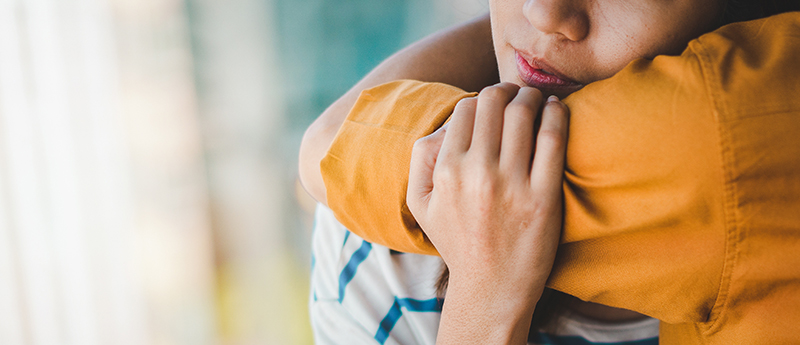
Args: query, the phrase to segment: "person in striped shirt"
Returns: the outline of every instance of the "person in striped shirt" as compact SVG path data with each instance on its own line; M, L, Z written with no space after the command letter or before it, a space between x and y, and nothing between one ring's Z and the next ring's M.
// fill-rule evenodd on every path
M644 2L635 8L614 4L598 2L590 6L583 2L511 1L494 1L492 7L492 31L495 35L494 46L500 66L500 79L523 85L522 90L507 84L488 89L487 101L470 104L467 100L461 108L462 118L472 116L472 123L489 124L485 126L475 126L476 136L482 129L493 126L487 122L481 122L482 113L503 113L503 108L518 98L522 105L515 108L526 108L536 114L541 103L541 96L527 87L533 86L545 93L563 97L579 89L586 84L612 75L630 61L635 58L675 52L683 47L688 40L719 25L729 9L730 2L710 1L700 3L676 1L668 4L657 2ZM396 328L404 310L410 313L434 312L440 307L435 298L407 297L392 292L387 314L365 313L367 319L376 320L372 339L386 341ZM417 215L427 208L416 204L415 215L426 230L439 251L452 266L452 262L470 262L465 259L452 259L458 256L460 246L441 240L438 244L434 237L449 238L447 234L462 230L451 227L461 219L468 219L471 213L469 208L452 212L458 216L448 218L441 215L449 213L446 208L428 217ZM367 264L376 245L362 240L358 248L351 252L340 250L336 260L343 264L338 275L336 302L342 307L348 300L348 289L355 286L360 273L367 272ZM632 322L643 329L638 315L633 315L621 310L606 309L577 301L571 301L565 307L579 319L600 320L605 319L619 325ZM481 85L492 78L491 73L479 72L474 77L463 79L463 70L453 73L456 77L441 75L448 72L444 69L432 72L428 75L416 79L436 79L458 85ZM460 338L480 342L480 336L490 336L495 333L486 333L486 328L479 330L477 334L473 330L456 327L441 327L439 331L441 341ZM405 264L399 265L394 257L404 257L408 254L394 254L387 249L388 259L375 259L384 264L375 272L391 272L387 277L394 277L414 265ZM391 64L398 61L396 56L394 60L356 86L353 90L361 90L380 79L397 72L398 65ZM550 341L534 332L528 334L529 323L523 315L522 322L514 319L515 339L521 339L515 328L524 329L525 336L523 340ZM561 118L558 123L564 123L566 111L558 100L545 103L545 113L549 106L555 118ZM330 114L352 105L356 92L350 92L326 112ZM350 295L354 297L354 305L362 307L371 303L366 297L370 291L379 289L366 288ZM304 184L318 200L326 201L324 189L315 188L313 183L307 183L315 177L303 177ZM449 55L443 60L456 69L477 64L473 61L458 64L459 55ZM467 264L458 270L472 279L477 272L492 275L474 265ZM546 257L523 262L533 262L537 268L548 267L540 272L546 277L549 270ZM570 59L551 59L540 58L536 55L554 51L553 55L570 54ZM546 252L551 263L555 244L538 247L536 255ZM478 31L490 23L478 21L459 29L468 31L474 29ZM314 158L307 159L301 156L301 172L309 170L303 168L302 164L311 162L310 174L314 176ZM408 282L393 282L384 275L389 291L397 285L416 285ZM540 291L519 300L535 304L539 299ZM343 248L355 236L343 230ZM416 54L426 55L425 49L418 50L412 49L405 51L405 56ZM306 137L316 137L320 132L312 126ZM410 325L405 333L426 333ZM462 124L459 130L452 130L448 133L465 133L467 126ZM449 259L442 249L452 245L457 249L451 249ZM331 120L323 114L320 123L329 125ZM460 203L447 203L451 205L467 204L471 200L462 198ZM507 222L514 217L505 217L490 222ZM342 320L354 313L349 311L341 313ZM304 149L301 154L314 156L313 152ZM583 322L583 329L592 328L591 323ZM587 14L598 15L598 21L593 21ZM418 64L411 74L421 73ZM476 318L496 315L474 314ZM406 267L392 272L389 267ZM431 267L436 265L427 263L419 267ZM480 263L492 260L488 258L484 260L474 260ZM480 205L472 205L473 209L480 209ZM473 225L485 225L476 220ZM367 281L379 281L379 278L372 278ZM548 202L555 203L554 195ZM620 341L638 341L650 338ZM447 38L447 33L437 39ZM564 131L564 126L554 125ZM533 277L543 281L543 276ZM315 262L323 262L319 256ZM363 327L366 320L358 323ZM461 227L470 227L468 222ZM572 338L558 338L566 341ZM518 219L519 224L526 223ZM480 32L473 37L480 37ZM550 223L551 229L556 227ZM427 297L435 296L428 293ZM543 53L535 49L542 49ZM513 271L513 267L506 268Z

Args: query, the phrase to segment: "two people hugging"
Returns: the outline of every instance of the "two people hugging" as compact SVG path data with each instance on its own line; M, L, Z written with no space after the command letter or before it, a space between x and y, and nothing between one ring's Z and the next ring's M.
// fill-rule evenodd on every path
M490 0L490 14L425 39L390 57L331 106L308 128L299 154L302 185L321 203L314 238L315 268L312 278L312 323L319 343L568 343L572 342L698 344L792 343L800 341L800 179L800 63L800 4L796 1L685 0L624 2L607 0ZM439 255L450 271L443 306L435 289Z

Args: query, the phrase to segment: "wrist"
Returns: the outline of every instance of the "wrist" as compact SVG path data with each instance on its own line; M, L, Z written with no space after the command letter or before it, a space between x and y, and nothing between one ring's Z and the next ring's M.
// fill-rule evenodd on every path
M534 308L541 294L538 288L533 291L524 291L524 288L508 289L503 282L467 281L451 276L444 304L441 322L437 339L437 344L462 344L466 343L483 344L526 344L531 321Z
M536 259L517 260L512 264L493 264L488 260L468 260L460 259L452 264L448 263L450 273L449 286L475 294L481 294L487 298L511 301L514 306L524 304L533 308L541 296L552 267L552 259L536 265ZM461 263L479 261L486 264L476 264L458 265L459 260Z
M476 306L482 306L497 314L510 318L517 318L533 311L544 290L547 277L535 278L527 275L523 277L517 275L465 274L451 270L447 290L447 298L456 297L466 300L473 300L469 302Z

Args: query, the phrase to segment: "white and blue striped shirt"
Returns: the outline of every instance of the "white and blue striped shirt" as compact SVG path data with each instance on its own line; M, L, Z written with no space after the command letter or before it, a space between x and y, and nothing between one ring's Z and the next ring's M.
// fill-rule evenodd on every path
M316 344L435 344L443 300L437 297L434 286L442 267L442 259L434 256L400 253L379 245L370 243L353 234L337 221L330 210L323 206L318 206L315 218L314 232L312 238L312 263L310 305L311 322ZM572 315L562 316L558 334L533 333L528 344L579 345L601 344L610 345L658 345L658 321L654 319L623 323L602 323Z

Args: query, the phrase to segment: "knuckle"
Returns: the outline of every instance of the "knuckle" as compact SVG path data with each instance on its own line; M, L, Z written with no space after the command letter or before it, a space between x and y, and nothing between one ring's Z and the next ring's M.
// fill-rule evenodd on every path
M469 182L469 187L476 198L490 200L494 198L499 189L499 184L495 173L489 169L483 168L476 168L471 171Z
M538 89L533 87L529 87L527 86L522 88L520 92L524 92L529 94L529 95L534 97L540 100L544 97L543 96L542 92Z
M543 95L541 91L535 88L526 86L520 89L517 96L514 101L518 100L527 104L531 107L536 108L537 110L541 108L542 103Z
M559 101L550 101L545 104L545 108L546 107L548 111L554 112L556 114L562 115L566 115L570 112L569 111L568 107L563 103Z
M499 86L491 86L482 90L479 94L479 98L485 101L496 102L505 101L509 99L509 92L503 88Z
M411 150L412 157L415 156L427 154L428 152L432 150L432 143L430 139L425 137L415 141L412 147L412 152Z
M497 85L497 86L506 90L512 94L516 94L519 90L521 88L517 85L513 83L507 82L502 82L498 84Z
M542 128L538 134L537 142L537 146L541 146L547 148L547 149L560 150L564 149L566 147L567 135L563 131L555 129L546 129Z
M552 204L547 202L541 198L535 198L530 204L532 212L532 219L545 219L549 215L553 213L554 207Z
M425 136L415 141L412 148L413 151L420 151L425 150L430 147L433 142L430 136Z
M432 179L434 185L443 186L451 185L455 181L457 180L459 175L455 168L451 165L442 163L435 168Z
M475 117L475 111L477 107L477 98L464 98L458 102L453 110L452 118L454 119L458 118L471 117Z
M478 200L493 200L495 197L496 189L496 185L490 181L484 180L475 183L471 186L473 186L472 190L474 197Z
M506 115L508 115L523 117L531 117L535 114L534 110L530 105L523 102L518 102L514 101L509 104L506 108Z
M475 106L477 102L477 98L475 97L466 97L468 98L463 98L456 103L456 109L469 108L471 108Z

